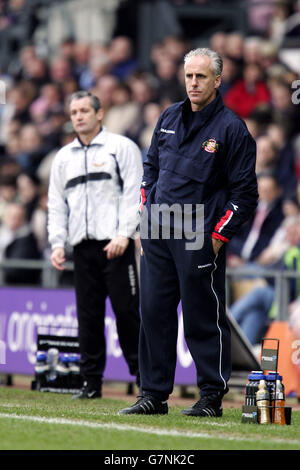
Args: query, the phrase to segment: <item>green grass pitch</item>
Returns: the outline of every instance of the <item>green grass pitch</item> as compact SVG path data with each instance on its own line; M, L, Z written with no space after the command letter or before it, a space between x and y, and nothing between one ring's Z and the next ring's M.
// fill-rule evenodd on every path
M127 401L106 398L93 400L71 400L70 395L23 390L7 387L0 387L0 450L205 450L285 450L300 449L300 411L293 411L291 426L245 424L241 423L241 408L224 408L223 417L206 419L186 417L180 414L181 406L170 406L168 416L151 416L119 415L118 411L129 403Z

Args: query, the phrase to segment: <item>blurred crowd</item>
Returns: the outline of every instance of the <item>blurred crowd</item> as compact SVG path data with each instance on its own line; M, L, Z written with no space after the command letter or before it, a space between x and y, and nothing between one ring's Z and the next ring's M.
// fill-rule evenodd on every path
M52 55L41 54L34 43L20 44L16 51L13 70L8 65L2 67L0 78L6 87L6 103L0 106L0 259L13 258L48 259L49 253L46 230L47 210L47 191L51 164L58 149L72 140L74 136L68 113L68 101L71 94L79 89L90 90L100 98L105 112L104 123L108 130L128 136L136 142L145 158L156 122L161 112L172 103L186 98L182 57L193 46L187 38L168 36L151 46L151 67L146 70L140 67L134 44L128 36L113 36L108 42L82 42L73 37L64 39ZM257 213L232 241L228 248L228 267L254 266L256 270L262 267L272 267L284 262L284 257L291 246L300 246L300 92L297 99L296 81L300 79L299 63L293 67L282 60L281 52L285 37L298 38L300 47L300 1L282 2L267 1L262 4L265 14L256 15L257 1L249 10L250 36L238 31L220 31L211 35L206 45L219 52L225 61L220 91L226 105L244 119L257 144L257 171L260 198ZM12 25L21 20L19 13L26 4L25 0L1 1L0 7L0 36ZM12 277L12 282L34 282L33 278L23 275L21 279ZM194 1L198 5L210 2ZM178 5L187 2L173 1Z

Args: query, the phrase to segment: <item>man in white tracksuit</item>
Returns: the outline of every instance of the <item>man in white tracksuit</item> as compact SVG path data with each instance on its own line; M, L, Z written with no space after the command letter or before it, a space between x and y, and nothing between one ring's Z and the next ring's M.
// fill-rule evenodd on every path
M136 144L124 136L110 133L102 126L103 112L99 99L90 93L81 91L73 94L70 101L70 117L77 136L74 141L59 150L52 165L48 197L48 227L49 239L52 249L51 262L56 269L62 270L65 259L65 244L67 240L73 246L74 274L81 358L81 372L84 378L84 387L74 398L92 398L101 397L102 379L106 361L105 324L105 302L108 295L115 313L120 344L131 374L139 380L138 359L138 342L140 321L139 312L139 290L135 258L134 237L139 221L139 192L142 176L142 156Z

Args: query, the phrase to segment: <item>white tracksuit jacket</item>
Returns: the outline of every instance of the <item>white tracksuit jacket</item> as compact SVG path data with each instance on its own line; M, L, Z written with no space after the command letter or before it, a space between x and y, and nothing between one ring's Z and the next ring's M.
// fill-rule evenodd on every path
M133 236L139 223L139 214L140 188L143 170L141 153L135 143L126 137L110 133L103 126L101 130L88 146L84 146L78 138L58 151L52 164L48 195L48 229L49 239L52 249L59 247L64 247L67 241L73 246L85 239L91 239L102 240L111 239L118 235L129 237Z

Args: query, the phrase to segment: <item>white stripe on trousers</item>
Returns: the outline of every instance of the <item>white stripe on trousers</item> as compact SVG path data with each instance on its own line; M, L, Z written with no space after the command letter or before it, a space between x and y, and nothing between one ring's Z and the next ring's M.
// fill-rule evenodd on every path
M217 327L219 331L220 337L220 346L219 365L219 373L221 378L224 383L224 391L226 388L226 382L223 376L221 371L222 367L222 332L219 325L219 300L215 291L213 284L214 278L213 280L213 275L217 267L216 261L218 256L218 253L217 253L214 260L214 264L215 268L213 270L211 274L211 288L213 292L216 299L217 305Z

